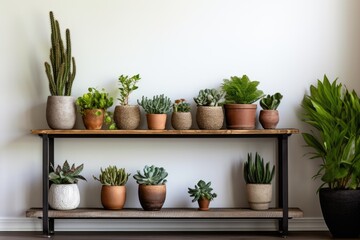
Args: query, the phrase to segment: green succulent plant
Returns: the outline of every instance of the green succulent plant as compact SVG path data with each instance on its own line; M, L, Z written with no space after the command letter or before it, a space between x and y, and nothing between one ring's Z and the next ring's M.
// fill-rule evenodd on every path
M226 93L219 91L216 89L203 89L201 90L200 90L197 97L194 97L194 100L198 107L199 106L219 106L220 103L221 105L221 101Z
M143 170L142 174L138 169L137 174L136 173L133 177L136 181L138 184L147 185L161 185L166 183L167 182L166 177L169 175L163 167L157 167L153 165L152 166L148 166L146 165Z
M205 181L201 180L199 180L197 184L193 187L195 188L188 188L188 192L190 195L190 197L193 197L192 202L198 201L198 200L203 198L207 199L211 201L215 198L217 197L217 195L216 193L212 193L213 189L212 187L211 189L211 182L206 183Z
M130 175L128 172L127 174L124 168L119 168L119 169L115 166L109 166L103 170L102 168L100 169L101 173L100 172L99 178L93 176L94 179L98 181L103 185L112 186L122 186L126 184Z
M283 95L277 92L273 95L267 95L260 99L260 106L265 110L276 110L280 104L281 101L283 97Z
M136 85L141 78L139 74L135 75L130 77L126 75L121 75L118 80L120 85L120 88L118 88L120 93L120 98L117 99L120 101L120 105L126 106L127 104L128 106L129 96L130 94L138 88Z
M275 167L274 165L270 171L270 164L268 161L265 166L264 161L257 152L255 156L255 161L253 161L252 154L253 153L248 153L248 157L247 162L244 163L244 178L246 183L249 184L270 184L274 176L275 172Z
M191 111L191 107L189 103L187 103L185 99L179 99L175 100L175 101L173 105L173 112L189 112Z
M70 166L67 160L63 164L62 168L59 164L55 169L51 163L51 167L53 171L49 173L49 177L48 175L50 181L56 184L72 184L77 183L79 179L81 180L85 180L86 182L86 179L81 175L80 174L83 169L83 164L77 167L76 167L74 163L70 168Z
M148 99L147 97L142 96L142 97L141 101L137 100L138 104L142 107L147 114L165 114L170 112L172 108L172 104L170 99L163 94L154 96L153 97L152 99Z

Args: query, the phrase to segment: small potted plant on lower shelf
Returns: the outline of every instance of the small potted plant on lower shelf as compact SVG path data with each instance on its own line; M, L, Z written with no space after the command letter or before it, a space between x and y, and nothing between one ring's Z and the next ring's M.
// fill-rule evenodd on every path
M115 166L110 166L104 169L100 169L101 172L98 178L94 176L92 177L98 181L102 184L101 193L101 200L102 204L105 209L111 209L113 210L122 209L125 203L126 199L126 188L125 184L127 183L130 174L126 172L124 168L119 168L119 169Z
M49 204L51 208L59 210L68 210L75 209L79 206L80 202L80 195L77 183L79 179L82 180L87 180L80 174L83 169L83 164L76 167L74 163L71 167L66 159L62 167L59 164L55 169L54 166L50 166L54 170L49 173L49 181L52 182L49 191Z
M265 210L269 209L269 205L271 201L272 197L272 187L271 183L275 173L275 166L273 166L271 170L269 161L265 164L263 159L257 152L255 156L255 161L254 161L251 153L249 152L247 162L244 163L244 168L243 172L247 190L248 201L251 209L256 210Z
M166 181L167 183L166 177L169 175L163 167L157 167L153 165L151 166L145 166L142 174L138 169L137 173L133 176L136 181L139 185L138 190L138 194L140 203L143 209L147 211L157 211L161 210L166 198Z
M279 121L279 114L277 109L283 97L279 92L278 92L273 95L268 95L260 99L260 105L262 109L261 111L260 109L259 121L265 130L266 129L275 129Z
M171 119L171 124L174 129L179 130L187 130L191 128L192 123L191 108L189 103L184 99L176 99L173 105L173 111Z
M212 200L217 197L217 193L212 193L213 189L211 187L211 182L206 183L205 181L201 180L200 180L194 188L188 188L188 192L193 199L192 202L198 201L199 209L200 210L204 211L209 210L209 205Z

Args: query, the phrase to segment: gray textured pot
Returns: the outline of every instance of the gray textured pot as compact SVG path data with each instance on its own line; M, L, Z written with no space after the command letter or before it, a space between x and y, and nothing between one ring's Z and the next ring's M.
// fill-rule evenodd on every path
M172 115L171 119L171 123L172 127L176 130L187 130L191 128L192 124L192 117L191 112L173 112Z
M139 126L141 118L140 111L140 109L138 105L127 105L125 106L119 105L115 107L114 116L114 120L118 129L131 130L137 129Z
M199 129L210 130L218 130L222 128L224 120L224 117L223 108L220 106L215 107L211 106L198 106L197 108L196 117L196 121L199 128Z
M48 125L51 129L57 129L62 130L71 129L74 127L76 119L76 113L75 98L71 96L48 96L46 108L46 118Z

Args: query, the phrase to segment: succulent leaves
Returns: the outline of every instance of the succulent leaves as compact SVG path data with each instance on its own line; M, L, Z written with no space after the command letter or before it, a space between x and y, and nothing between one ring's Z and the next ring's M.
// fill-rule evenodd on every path
M204 198L210 200L210 201L217 197L217 195L216 193L212 193L213 189L212 187L211 189L211 182L206 183L206 182L202 180L198 180L200 181L193 187L195 188L188 188L188 192L190 195L190 197L194 197L193 198L192 202L198 201L200 199Z
M138 169L137 174L136 173L133 177L136 181L138 184L149 185L161 185L166 183L167 182L166 177L169 175L163 167L157 167L153 165L151 166L145 166L142 174Z
M254 162L252 157L252 153L248 153L248 157L247 162L244 163L244 178L246 183L249 184L270 184L274 176L275 172L275 167L274 165L270 171L270 164L268 161L265 166L263 158L257 153L256 152L255 158L255 162Z
M260 106L265 110L276 110L280 103L283 97L282 94L281 94L277 92L273 95L268 95L260 99Z
M170 99L163 94L154 96L153 97L152 99L142 96L142 97L141 101L137 100L138 104L142 107L147 114L165 114L170 112L172 108L172 104Z
M198 95L194 100L198 107L199 106L219 106L220 102L223 98L225 94L224 92L219 91L215 89L202 89L204 90L200 90Z
M119 168L119 169L115 166L110 166L106 168L103 170L101 167L99 178L93 176L94 179L98 181L103 185L112 186L122 186L126 184L130 175L131 174L126 173L125 169L123 168Z
M51 169L52 167L53 171L49 173L49 180L54 183L57 184L72 184L77 183L79 179L83 180L87 180L81 175L80 174L83 169L83 164L82 164L77 167L76 168L74 163L70 168L70 166L67 160L63 164L62 168L59 164L56 169L51 164Z
M117 99L120 101L120 105L124 105L122 106L128 105L128 102L130 93L139 88L136 85L137 83L141 78L139 74L135 75L130 77L126 75L121 75L118 80L120 85L119 89L118 87L120 94L120 98Z

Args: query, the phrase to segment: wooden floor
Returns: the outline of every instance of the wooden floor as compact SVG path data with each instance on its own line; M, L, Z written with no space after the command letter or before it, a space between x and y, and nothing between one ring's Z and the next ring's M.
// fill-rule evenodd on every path
M243 240L248 239L255 240L282 239L282 237L275 233L271 232L197 232L100 232L58 232L50 237L45 236L37 232L0 232L0 240L27 240L44 239L67 240L141 240L193 240L197 239L202 240ZM286 239L293 240L310 240L332 239L330 234L327 232L290 232Z

